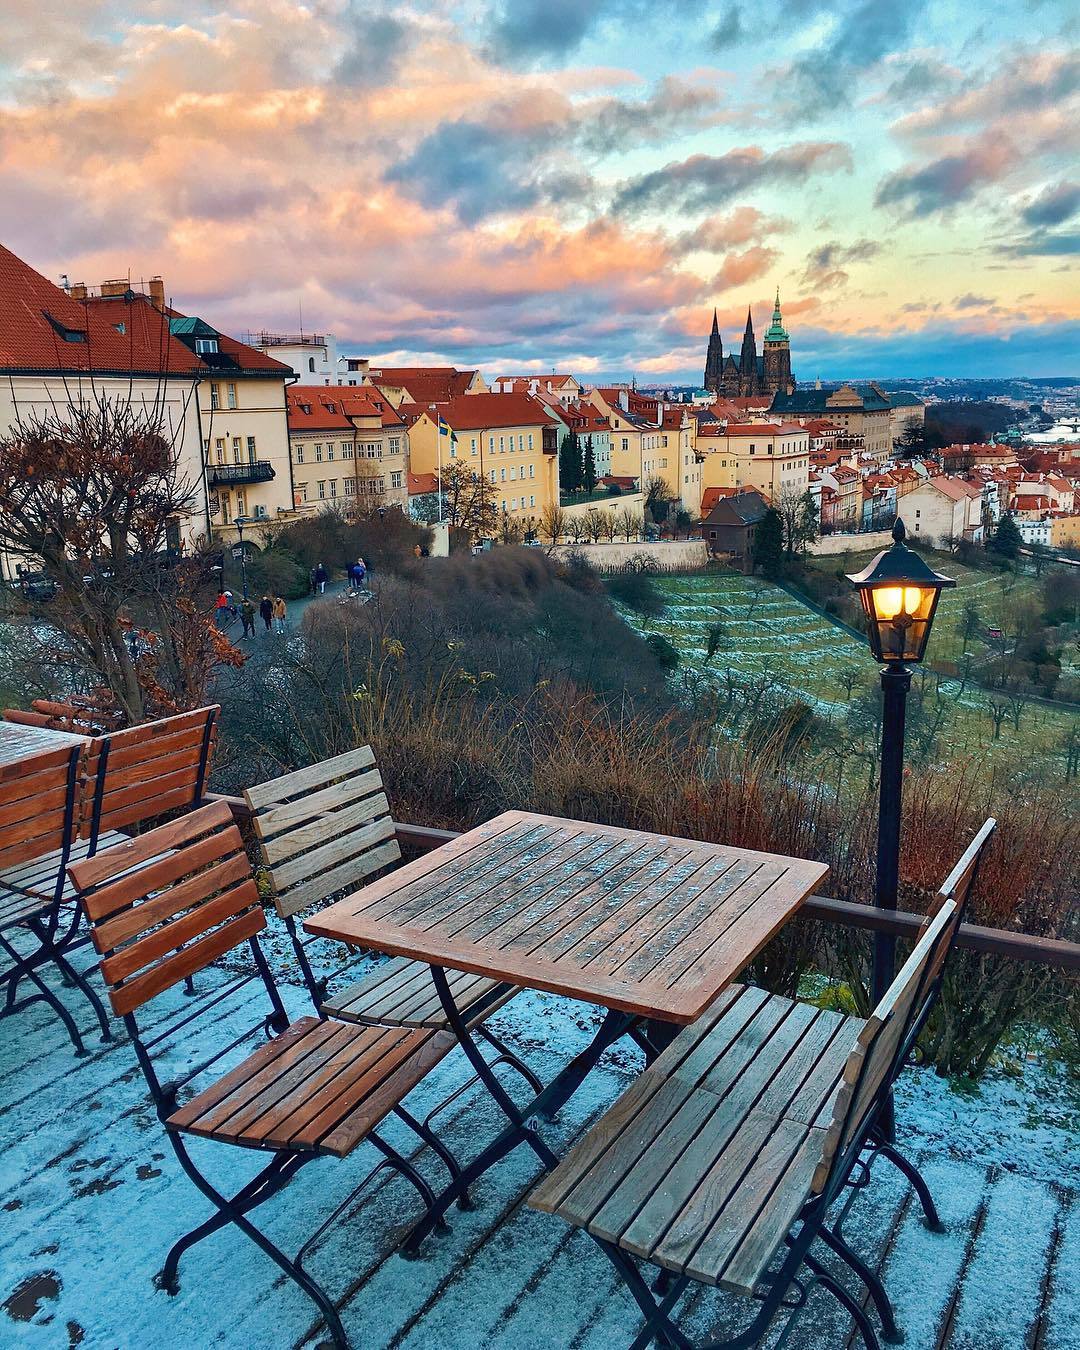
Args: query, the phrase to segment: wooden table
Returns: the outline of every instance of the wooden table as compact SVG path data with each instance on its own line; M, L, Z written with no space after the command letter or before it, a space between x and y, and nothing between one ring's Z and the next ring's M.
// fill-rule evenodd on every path
M88 742L88 738L75 733L12 722L0 721L0 764L13 763L46 751Z
M641 1018L681 1025L695 1021L791 916L829 870L822 863L511 810L306 919L304 927L313 934L427 962L449 1022L480 1078L510 1123L467 1167L412 1231L405 1248L414 1250L447 1209L483 1172L521 1143L529 1145L548 1169L559 1159L526 1122L536 1114L550 1118L576 1090L608 1046L627 1033L651 1049ZM523 1110L507 1095L457 1011L445 973L447 967L598 1004L609 1010L593 1041Z

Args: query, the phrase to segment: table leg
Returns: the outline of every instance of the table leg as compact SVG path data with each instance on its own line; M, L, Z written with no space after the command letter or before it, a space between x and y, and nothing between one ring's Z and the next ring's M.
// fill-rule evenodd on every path
M491 1167L523 1143L531 1147L547 1171L558 1165L558 1157L526 1122L539 1112L550 1118L569 1100L608 1047L624 1035L635 1020L633 1015L609 1010L592 1041L524 1108L519 1108L503 1087L474 1040L454 1002L444 970L437 966L431 966L432 978L450 1026L479 1078L509 1121L507 1126L449 1185L410 1232L403 1245L404 1255L415 1255L424 1238L436 1226L451 1204L468 1191L469 1187Z

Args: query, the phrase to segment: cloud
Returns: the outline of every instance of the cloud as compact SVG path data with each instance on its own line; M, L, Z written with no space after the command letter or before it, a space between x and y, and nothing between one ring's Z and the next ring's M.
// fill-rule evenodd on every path
M394 77L410 36L410 25L391 13L373 13L361 11L355 4L351 4L346 18L351 29L344 52L334 68L334 80L346 86L368 87L384 84Z
M695 17L701 6L701 0L502 0L495 7L490 38L490 49L496 58L533 63L544 59L569 56L592 32L612 24L639 26L659 16L685 20Z
M677 256L684 256L697 251L719 253L779 233L785 233L792 228L791 222L783 218L768 217L754 207L740 206L726 215L717 213L709 216L692 229L682 232L673 238L672 247Z
M723 16L710 32L708 39L709 45L717 51L721 51L738 44L744 38L744 32L740 10L736 4L731 3Z
M881 252L881 245L869 239L862 239L846 245L836 240L817 246L808 255L803 276L803 283L820 289L837 287L847 282L848 274L844 269L852 264L870 260Z
M713 278L711 284L712 289L716 291L742 286L763 276L772 268L779 256L777 250L761 246L754 246L740 253L730 255Z
M952 308L956 310L963 310L990 307L996 305L991 297L978 296L970 292L953 299Z
M890 66L902 66L901 72L894 77L884 92L885 100L907 106L914 101L920 102L937 98L955 89L964 76L959 68L946 64L933 56L910 57L904 65L902 57L890 62Z
M978 189L1002 179L1018 162L1017 150L1005 139L988 137L959 152L942 156L922 166L908 166L887 176L879 183L874 200L875 206L895 206L908 217L922 217L946 210L973 196Z
M994 251L999 255L1012 258L1049 257L1059 256L1070 257L1080 254L1080 232L1068 231L1036 230L996 246Z
M1056 226L1064 223L1080 211L1080 182L1063 182L1054 187L1048 187L1022 210L1021 215L1027 225L1039 227Z
M689 211L707 209L727 201L733 194L748 191L765 184L803 183L815 173L853 169L850 149L846 144L835 142L801 142L769 153L757 146L737 148L719 156L697 154L681 161L673 161L659 169L624 180L617 186L612 205L614 213L632 214L663 204L668 210L676 207Z
M1043 109L1057 110L1075 99L1080 83L1080 51L1023 50L1013 53L997 68L989 71L977 82L973 81L952 98L940 100L901 119L896 126L896 131L909 136L934 132L955 133L965 127L978 127L1010 115L1036 113ZM1018 121L1013 124L1018 135L1023 131L1022 123Z
M649 96L639 99L603 97L572 105L567 111L567 129L586 153L600 155L642 144L661 142L684 130L705 127L717 120L721 97L715 85L668 76L661 79Z

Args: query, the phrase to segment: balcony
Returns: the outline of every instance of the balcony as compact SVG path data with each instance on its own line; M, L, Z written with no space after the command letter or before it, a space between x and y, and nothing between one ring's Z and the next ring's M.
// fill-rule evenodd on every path
M237 464L210 464L209 469L209 483L211 487L221 487L260 483L272 481L275 476L275 470L269 461L253 461Z

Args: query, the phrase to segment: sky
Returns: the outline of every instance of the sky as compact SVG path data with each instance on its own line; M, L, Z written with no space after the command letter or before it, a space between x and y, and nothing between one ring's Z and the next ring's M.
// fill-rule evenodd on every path
M375 0L0 0L0 240L49 277L89 282L161 274L175 306L237 336L265 327L334 332L343 351L391 364L450 363L495 375L567 369L585 381L634 375L643 383L699 382L714 305L725 344L737 350L750 306L760 342L779 286L796 379L1080 374L1080 167L1080 12L1070 0L757 0L594 0L501 0L385 5Z

